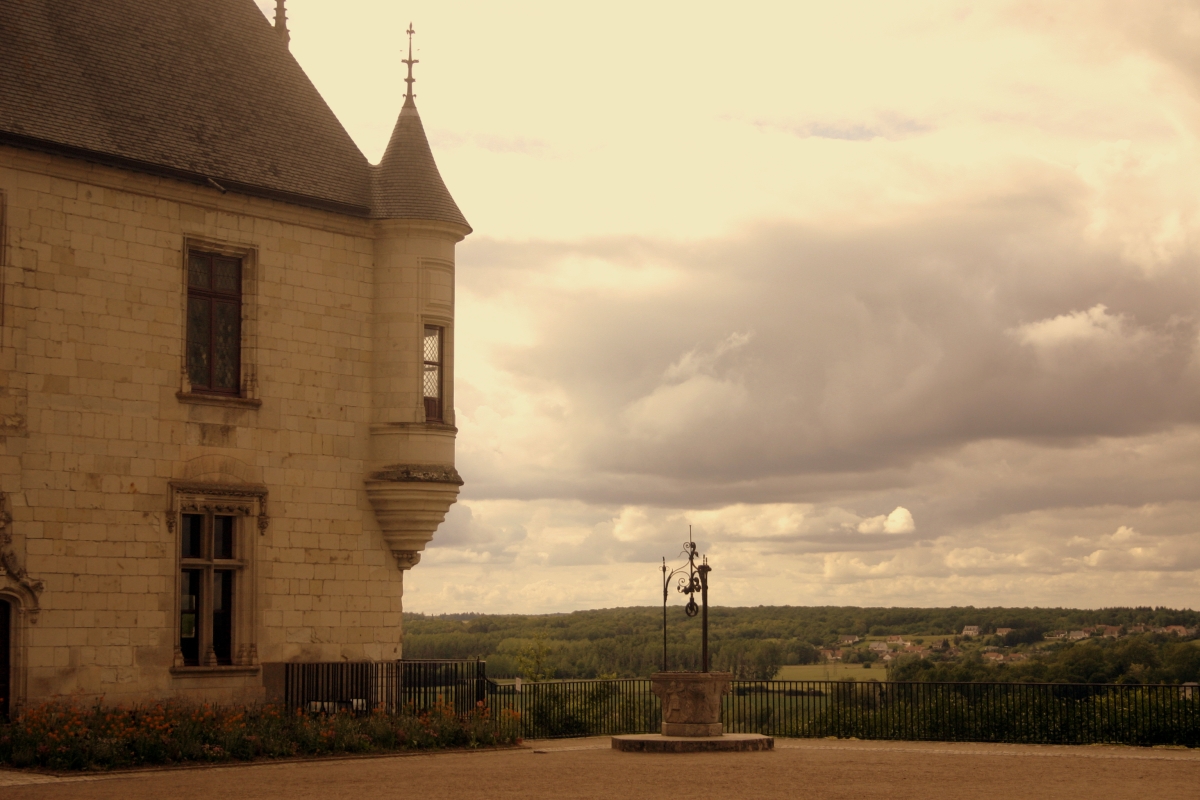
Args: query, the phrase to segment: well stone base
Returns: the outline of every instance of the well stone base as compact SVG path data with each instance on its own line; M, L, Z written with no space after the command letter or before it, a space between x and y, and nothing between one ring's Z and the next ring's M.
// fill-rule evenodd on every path
M723 723L681 723L663 722L661 726L661 732L663 736L674 737L717 737L723 734Z
M612 736L612 749L624 752L674 753L701 752L748 752L773 750L774 741L773 737L756 734L735 733L718 736L669 736L653 734L640 734Z

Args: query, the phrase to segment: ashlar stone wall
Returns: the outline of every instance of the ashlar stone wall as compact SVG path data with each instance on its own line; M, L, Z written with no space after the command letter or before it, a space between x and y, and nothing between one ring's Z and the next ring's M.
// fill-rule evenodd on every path
M31 581L41 582L36 611L0 579L0 593L22 608L14 642L20 667L18 698L28 701L66 695L111 702L190 694L218 700L261 697L260 662L398 658L400 654L402 576L382 539L362 484L369 453L373 237L367 220L124 172L56 156L0 146L0 187L6 208L2 338L0 342L0 487L11 513L11 549ZM250 538L253 605L244 617L255 651L241 667L180 669L176 663L179 555L172 482L264 486L267 495L240 534ZM186 253L189 243L244 255L243 402L182 401ZM419 348L419 318L413 318L411 350Z

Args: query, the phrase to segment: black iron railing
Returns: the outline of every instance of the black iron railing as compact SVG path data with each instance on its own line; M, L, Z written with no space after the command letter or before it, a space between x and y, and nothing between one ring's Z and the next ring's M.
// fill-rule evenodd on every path
M1171 685L963 683L920 683L869 681L734 681L721 709L726 732L756 732L773 736L1059 744L1200 745L1200 687ZM500 685L487 678L485 661L422 660L370 663L287 664L285 674L285 702L289 707L317 712L427 710L441 704L464 714L484 702L495 715L515 711L522 738L552 738L658 732L662 710L648 679L557 681Z
M288 708L327 713L346 711L364 713L376 708L392 709L397 707L400 687L400 662L324 662L320 663L289 663L284 665L284 682L283 701Z
M486 662L479 660L444 660L422 659L400 661L399 703L402 708L428 709L439 703L451 707L460 714L468 712L480 702L487 703L490 684L486 675Z
M1200 692L1186 686L1160 685L954 683L737 681L724 701L722 720L730 732L759 732L778 736L811 737L1060 744L1200 745Z
M289 663L284 665L284 702L289 708L320 712L350 711L364 713L378 709L393 712L409 708L425 710L441 703L462 714L487 700L489 682L486 676L486 662L451 660L403 660L384 662Z
M609 680L553 681L495 686L488 700L494 714L506 710L516 711L522 738L557 738L651 732L659 730L661 723L660 702L651 690L651 681L643 679L617 679Z

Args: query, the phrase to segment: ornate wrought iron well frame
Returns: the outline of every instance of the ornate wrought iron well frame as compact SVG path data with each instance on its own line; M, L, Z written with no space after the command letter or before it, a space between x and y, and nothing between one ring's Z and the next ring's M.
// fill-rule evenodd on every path
M667 603L671 584L675 581L677 591L688 595L688 602L685 607L685 612L689 618L701 613L702 637L702 672L709 673L708 628L708 574L711 570L706 556L700 556L701 562L697 564L697 547L693 539L691 527L689 525L689 541L685 543L680 555L686 559L686 563L674 569L669 569L664 556L661 569L663 576L663 646L662 671L668 671L667 620ZM697 606L695 596L699 592L702 602Z

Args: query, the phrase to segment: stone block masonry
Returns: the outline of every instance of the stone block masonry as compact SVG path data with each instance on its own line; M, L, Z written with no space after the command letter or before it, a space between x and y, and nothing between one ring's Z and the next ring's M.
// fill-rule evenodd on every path
M0 146L0 186L6 206L2 345L0 349L0 488L9 508L11 550L40 589L26 606L13 643L22 701L68 696L117 702L172 696L251 701L263 696L259 668L262 662L372 660L400 657L403 575L384 541L363 484L372 459L373 312L377 222L98 166L79 160ZM191 668L179 666L180 485L258 486L239 534L245 580L238 586L240 664ZM243 263L242 392L235 398L202 397L188 391L184 368L188 248L237 254ZM420 334L425 302L450 324L454 237L416 239L399 236L389 244L394 293L408 293L409 334L389 338L387 423L421 425ZM453 464L452 437L435 455ZM423 257L436 274L422 275Z

